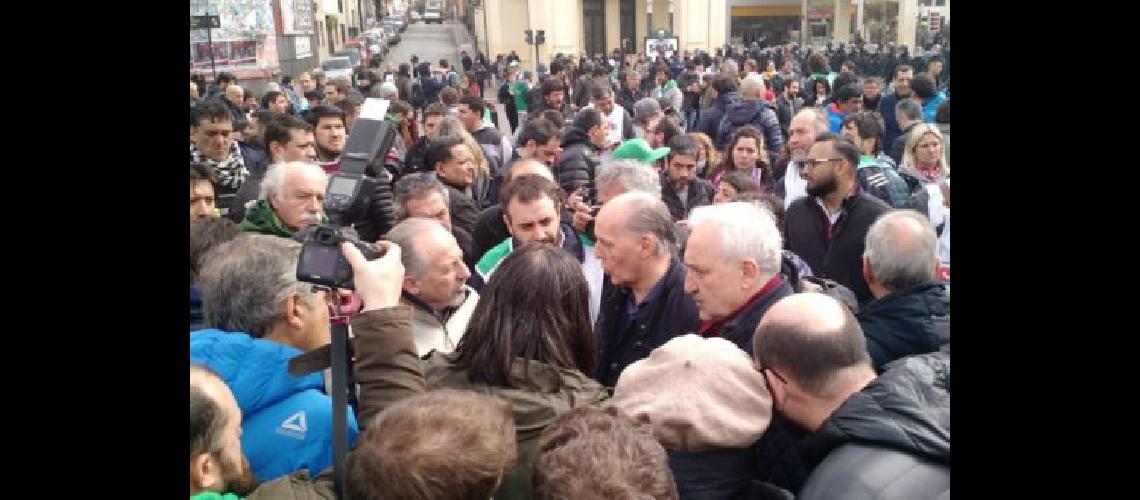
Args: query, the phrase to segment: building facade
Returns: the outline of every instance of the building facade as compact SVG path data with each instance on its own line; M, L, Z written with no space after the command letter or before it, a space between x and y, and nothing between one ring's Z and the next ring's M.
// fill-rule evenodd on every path
M525 68L534 68L535 61L549 62L555 54L608 54L617 48L630 52L645 52L647 39L656 38L663 29L665 36L676 38L679 49L712 51L729 43L781 44L786 43L821 44L831 40L850 41L856 33L866 42L879 44L894 43L914 47L917 32L923 21L919 17L928 11L940 11L942 24L949 21L949 0L558 0L450 0L450 4L460 13L470 10L479 48L492 56L517 52ZM526 29L544 31L546 43L537 49L524 41Z
M201 73L211 81L215 72L227 71L234 74L242 84L257 92L265 83L283 74L296 74L305 69L311 69L318 64L315 35L313 5L311 0L190 0L190 15L219 15L220 27L208 33L204 30L190 30L190 61L192 73Z

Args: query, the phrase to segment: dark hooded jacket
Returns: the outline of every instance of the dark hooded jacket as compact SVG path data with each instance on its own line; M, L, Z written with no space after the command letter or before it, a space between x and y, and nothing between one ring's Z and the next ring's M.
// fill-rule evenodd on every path
M846 401L824 422L820 429L803 442L804 458L810 464L818 463L797 498L801 500L865 500L916 500L949 498L950 480L950 355L944 351L901 359L890 365L884 373Z
M717 134L719 125L729 106L742 99L738 92L733 91L716 97L713 102L712 107L702 112L695 131L704 133L715 143L718 138Z
M856 316L867 340L867 346L876 372L881 372L886 364L903 357L933 352L949 341L950 319L950 299L943 283L930 282L871 301L864 305Z
M752 125L763 133L765 146L769 154L769 158L775 158L779 153L784 141L777 114L772 105L761 99L754 100L744 99L730 104L725 113L723 123L719 124L715 144L717 150L723 151L731 139L732 133L746 125Z
M575 126L571 126L566 129L565 138L562 145L563 150L555 172L559 184L568 195L584 185L588 188L594 187L594 180L596 169L600 163L601 148L592 143L586 132Z

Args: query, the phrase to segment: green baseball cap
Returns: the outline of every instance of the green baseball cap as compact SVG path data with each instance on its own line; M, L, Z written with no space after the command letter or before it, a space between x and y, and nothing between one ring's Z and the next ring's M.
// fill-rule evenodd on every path
M654 149L649 147L648 143L643 139L638 138L623 142L619 147L614 150L612 157L615 160L629 159L648 164L654 163L669 154L671 148L663 147Z

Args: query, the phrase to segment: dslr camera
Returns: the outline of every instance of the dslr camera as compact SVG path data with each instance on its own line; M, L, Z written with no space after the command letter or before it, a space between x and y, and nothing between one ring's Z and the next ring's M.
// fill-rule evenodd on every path
M329 178L324 203L325 221L298 233L297 238L303 243L296 273L297 280L333 288L354 289L352 268L340 249L341 242L349 242L356 246L368 261L378 258L384 254L376 245L358 240L347 229L365 215L378 180L366 174L367 167L375 161L383 161L395 138L395 127L385 119L388 100L369 98L362 107L361 113L350 134L341 157L341 169Z

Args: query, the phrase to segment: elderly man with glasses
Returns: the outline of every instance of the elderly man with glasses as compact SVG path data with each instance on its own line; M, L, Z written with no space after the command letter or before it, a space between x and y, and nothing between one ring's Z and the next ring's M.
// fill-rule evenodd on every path
M785 219L785 248L804 259L817 276L834 280L852 291L861 305L873 297L863 275L863 256L867 231L879 216L890 210L889 206L877 198L860 190L856 178L856 171L862 150L848 139L829 133L818 134L806 158L800 162L801 175L806 182L806 196L799 198L788 207Z

